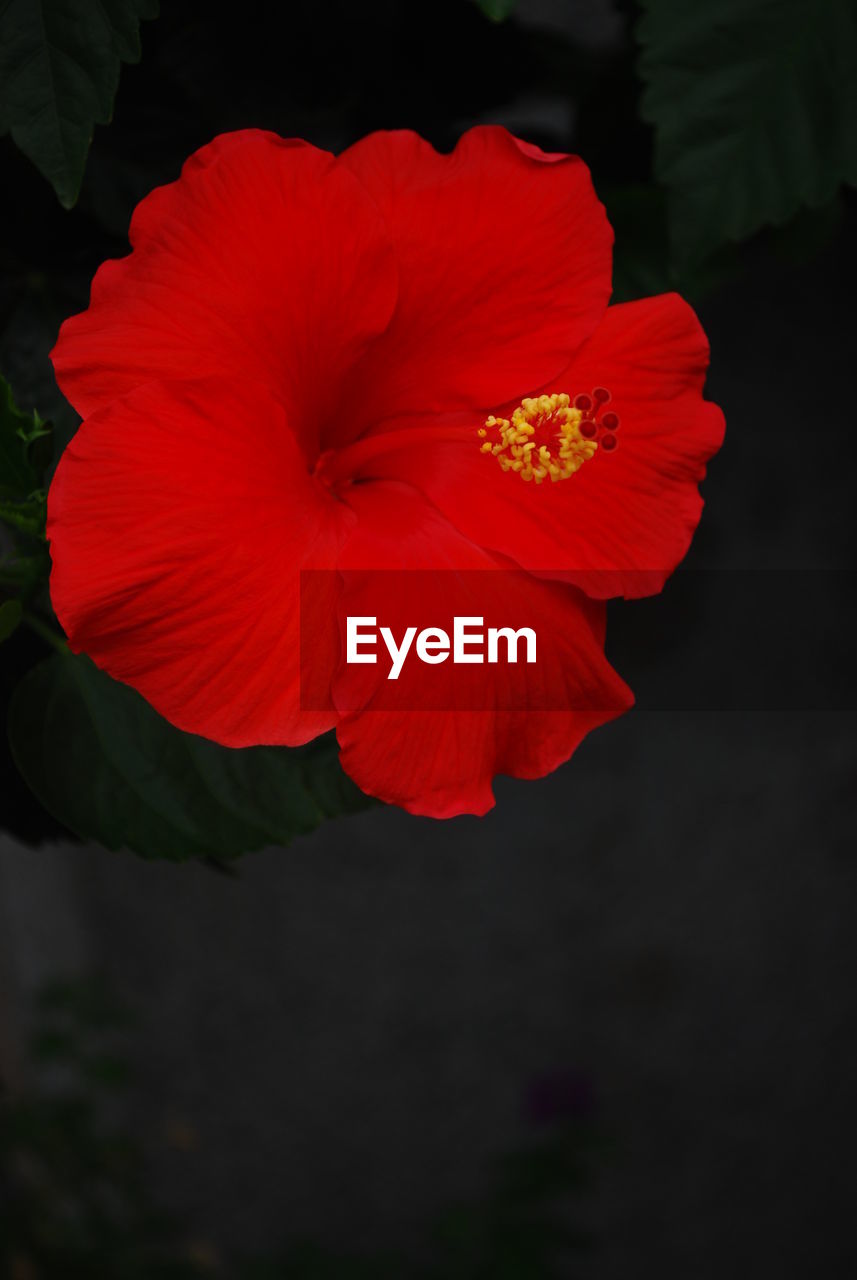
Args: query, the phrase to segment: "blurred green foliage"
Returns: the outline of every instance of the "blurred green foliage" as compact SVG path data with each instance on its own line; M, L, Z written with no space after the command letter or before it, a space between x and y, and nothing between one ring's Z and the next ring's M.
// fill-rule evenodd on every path
M99 981L53 983L42 991L29 1056L29 1087L0 1101L0 1274L12 1280L126 1280L196 1276L201 1273L184 1258L173 1225L152 1205L146 1189L142 1154L137 1144L109 1116L113 1095L125 1086L127 1069L114 1044L128 1020Z
M349 1255L313 1241L287 1242L278 1257L230 1257L214 1242L197 1240L190 1229L157 1202L143 1149L126 1121L132 1075L126 1058L135 1024L104 982L89 978L51 983L40 992L26 1071L27 1087L0 1095L0 1275L11 1280L178 1280L214 1274L238 1280L436 1280L565 1280L574 1274L574 1259L595 1242L572 1224L581 1199L587 1193L600 1144L589 1120L561 1113L541 1133L500 1160L486 1198L453 1206L431 1224L415 1254Z

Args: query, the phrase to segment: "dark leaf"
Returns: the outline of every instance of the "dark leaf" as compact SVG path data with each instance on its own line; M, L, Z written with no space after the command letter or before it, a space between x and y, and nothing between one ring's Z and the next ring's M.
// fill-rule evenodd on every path
M24 611L19 601L15 600L6 600L0 604L0 643L9 638L19 625Z
M23 555L7 553L0 543L0 590L5 590L28 598L46 579L49 571L50 561L46 546L34 553Z
M615 235L613 262L613 287L612 302L625 302L671 290L676 284L669 262L666 203L663 192L654 185L635 184L601 191Z
M259 747L235 751L177 730L155 712L138 693L103 674L86 657L58 654L29 671L14 692L9 711L9 733L13 756L26 781L43 805L75 834L115 850L125 846L146 857L178 860L193 857L229 858L272 844L284 845L331 817L365 808L370 802L341 771L334 742L326 737L299 749Z
M9 384L0 375L0 504L28 502L40 486L42 476L32 453L39 443L48 433L44 423L35 414L29 415L21 411L14 402ZM0 508L0 518L4 517Z
M86 306L90 281L86 272L70 269L61 277L56 273L49 277L37 274L30 275L13 290L0 310L0 367L15 390L17 404L36 408L51 421L51 437L35 442L31 449L31 459L38 467L47 453L44 469L47 474L75 432L79 418L58 389L49 357L61 323L66 316Z
M613 266L613 303L630 301L675 290L694 303L737 275L741 267L736 254L724 248L702 262L679 270L670 255L667 201L663 190L654 185L635 184L627 186L607 188L602 194L615 235Z
M518 0L475 0L485 15L492 20L498 22L504 21L512 12Z
M71 207L77 199L95 124L111 120L121 61L132 63L140 60L139 21L157 16L157 0L13 0L0 6L0 133L8 133L54 187L63 206Z
M41 491L36 491L24 502L12 502L0 498L0 521L13 528L36 537L43 537L46 514L46 495Z
M644 118L655 127L655 172L670 192L670 229L675 253L680 264L700 260L722 243L744 240L766 225L785 225L802 206L818 207L831 201L842 182L857 184L857 6L850 0L696 0L642 0L643 16L636 31L641 45L640 73L645 85L641 107Z

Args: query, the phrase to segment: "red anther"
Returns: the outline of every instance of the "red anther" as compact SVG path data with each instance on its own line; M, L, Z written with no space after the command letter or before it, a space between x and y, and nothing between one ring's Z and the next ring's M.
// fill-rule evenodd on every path
M588 395L580 394L575 397L574 402L574 407L584 412L586 412L590 410L592 406L592 400Z
M597 426L595 422L589 419L583 419L579 425L579 429L582 436L587 439L591 439L595 437L597 433Z
M620 420L617 414L611 411L603 415L601 419L601 426L610 431L614 431L620 426Z
M610 432L605 432L600 439L600 446L606 451L612 451L616 449L618 443L615 435Z
M605 403L611 399L611 393L606 388L600 387L596 387L592 393L595 401L600 405Z

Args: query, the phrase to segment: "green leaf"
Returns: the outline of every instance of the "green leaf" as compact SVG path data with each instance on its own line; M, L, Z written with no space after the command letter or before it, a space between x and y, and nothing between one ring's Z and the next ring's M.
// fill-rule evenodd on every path
M15 689L9 710L9 738L16 765L39 800L61 822L83 839L94 839L112 850L125 846L146 857L180 860L192 857L230 858L272 844L285 844L332 816L361 810L371 803L342 772L332 737L324 738L299 749L261 747L233 750L178 731L154 711L139 694L102 673L86 657L58 654L32 669Z
M676 280L669 264L666 204L662 189L652 184L636 184L598 192L605 203L614 235L612 302L625 302L668 291L676 287Z
M89 294L89 279L78 263L65 262L62 272L55 270L48 275L28 273L0 307L0 368L14 389L18 405L37 406L43 416L50 419L52 436L46 441L38 441L31 451L37 455L43 449L47 455L45 469L56 462L77 428L79 417L57 387L49 355L62 322L69 315L86 307Z
M735 255L724 249L705 260L680 271L670 257L667 203L663 189L653 184L636 184L607 188L599 193L604 201L615 236L613 260L613 285L612 302L625 302L677 289L690 303L696 303L717 287L737 276L740 264Z
M475 0L479 7L486 16L493 21L497 22L501 22L510 16L518 0Z
M20 601L12 599L0 603L0 643L9 638L17 628L21 621L23 614L23 609Z
M45 526L46 496L43 492L37 491L25 502L9 502L0 498L0 521L25 533L39 537L43 535Z
M95 124L110 122L121 62L132 63L140 60L139 22L157 16L158 0L9 0L0 6L0 134L9 131L16 143L52 184L63 206L71 207L77 199Z
M643 12L636 34L642 47L639 67L644 86L640 112L655 128L655 174L669 188L671 237L679 263L699 261L720 244L743 240L768 224L784 225L803 206L819 207L831 201L842 183L857 184L857 6L850 0L654 0L641 0Z
M26 414L17 408L8 383L0 376L0 590L29 597L46 578L49 571L49 560L44 538L46 511L46 494L42 486L51 451L50 430L36 413Z
M0 589L15 593L22 597L29 597L46 581L50 570L50 559L45 545L38 552L28 555L21 555L17 553L7 554L0 550Z
M0 502L28 502L39 489L42 477L34 456L34 449L39 441L49 435L49 431L36 414L27 415L16 407L9 384L0 375Z

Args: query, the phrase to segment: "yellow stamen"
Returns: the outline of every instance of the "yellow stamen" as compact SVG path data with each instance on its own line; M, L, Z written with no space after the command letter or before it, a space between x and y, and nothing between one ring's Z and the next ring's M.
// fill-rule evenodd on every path
M554 482L571 477L593 456L598 447L596 440L583 437L578 426L584 416L580 409L572 406L569 395L563 393L525 398L509 420L490 415L477 433L478 437L487 439L480 446L481 452L493 455L503 471L513 471L524 481L534 480L537 485L548 477ZM538 442L532 438L538 434Z

